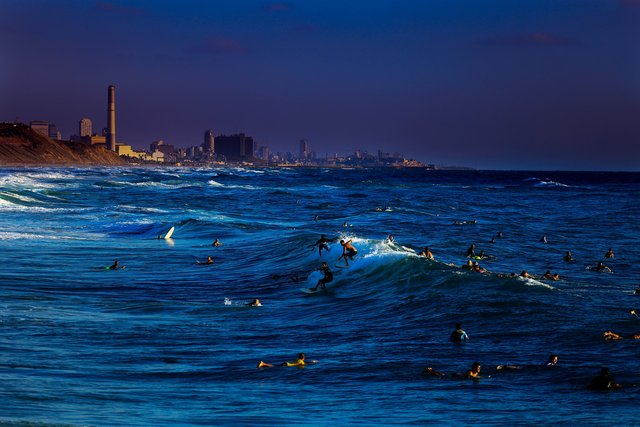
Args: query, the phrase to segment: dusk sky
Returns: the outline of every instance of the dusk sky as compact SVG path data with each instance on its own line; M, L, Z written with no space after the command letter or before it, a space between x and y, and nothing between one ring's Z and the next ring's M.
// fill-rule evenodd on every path
M297 151L299 139L306 139L319 156L365 150L398 151L423 162L491 169L640 170L640 0L490 0L300 1L64 1L0 0L0 121L47 120L58 125L64 137L76 133L80 118L90 117L97 132L106 125L107 85L116 84L117 140L145 149L158 138L181 148L202 143L204 130L213 129L216 135L244 132L275 151Z

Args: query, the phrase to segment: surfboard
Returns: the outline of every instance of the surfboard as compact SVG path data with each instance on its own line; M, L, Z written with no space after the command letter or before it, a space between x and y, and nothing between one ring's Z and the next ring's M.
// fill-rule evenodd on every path
M175 227L172 226L169 230L164 237L165 241L166 240L170 239L174 231Z
M307 294L315 294L321 292L327 291L329 289L328 287L323 289L323 288L320 287L316 290L315 291L307 287L303 287L305 288L300 288L301 291Z

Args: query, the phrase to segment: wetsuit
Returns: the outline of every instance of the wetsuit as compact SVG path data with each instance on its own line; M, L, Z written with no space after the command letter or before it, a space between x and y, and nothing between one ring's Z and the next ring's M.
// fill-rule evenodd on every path
M614 388L615 381L611 375L599 375L593 379L588 388L592 390L608 390Z
M333 275L329 267L325 265L322 269L324 276L323 278L319 280L318 285L321 285L323 289L324 287L325 289L325 284L331 282L333 279Z
M461 329L456 329L450 336L450 341L455 341L459 342L464 340L468 340L469 338L465 331Z
M320 253L322 249L329 251L329 247L328 246L329 240L323 237L324 238L321 238L314 244L318 246Z

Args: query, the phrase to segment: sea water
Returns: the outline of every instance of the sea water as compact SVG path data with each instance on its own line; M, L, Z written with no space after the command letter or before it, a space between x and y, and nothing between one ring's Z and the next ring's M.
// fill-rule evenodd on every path
M640 331L640 320L628 314L640 301L632 291L640 285L637 262L640 257L640 174L622 173L426 171L417 169L135 168L5 168L0 170L0 391L0 422L84 425L158 425L499 424L636 424L638 419L640 340L603 341L601 334L607 329L624 335ZM359 253L346 269L337 240L321 257L312 245L323 234L332 239L351 239ZM608 366L623 390L595 393L585 388L602 366ZM478 261L493 274L481 274L459 268L471 243L494 258ZM316 285L321 261L327 261L335 276L330 289L309 295L299 289ZM275 364L295 359L300 351L319 363L303 368L255 368L260 359ZM483 380L454 379L450 374L466 371L475 360L482 364ZM524 270L539 276L548 270L561 276L560 281L503 277ZM454 344L447 338L459 321L471 340ZM543 364L551 352L559 355L558 367L548 369L529 367ZM426 365L450 375L441 380L421 374ZM598 273L588 268L602 260L614 273ZM499 363L524 366L520 371L496 372ZM428 245L436 261L416 255ZM173 226L176 230L171 240L157 239ZM246 306L254 297L262 301L263 307ZM563 261L565 251L573 251L574 262ZM116 259L125 269L107 270ZM602 258L610 247L616 252L613 259ZM196 265L209 256L214 265ZM224 244L213 248L216 237Z

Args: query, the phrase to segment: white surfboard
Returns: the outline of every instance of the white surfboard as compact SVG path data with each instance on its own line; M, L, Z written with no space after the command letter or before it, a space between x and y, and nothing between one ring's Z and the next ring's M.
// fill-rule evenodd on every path
M175 227L171 227L164 237L165 241L166 240L170 239L174 231Z

